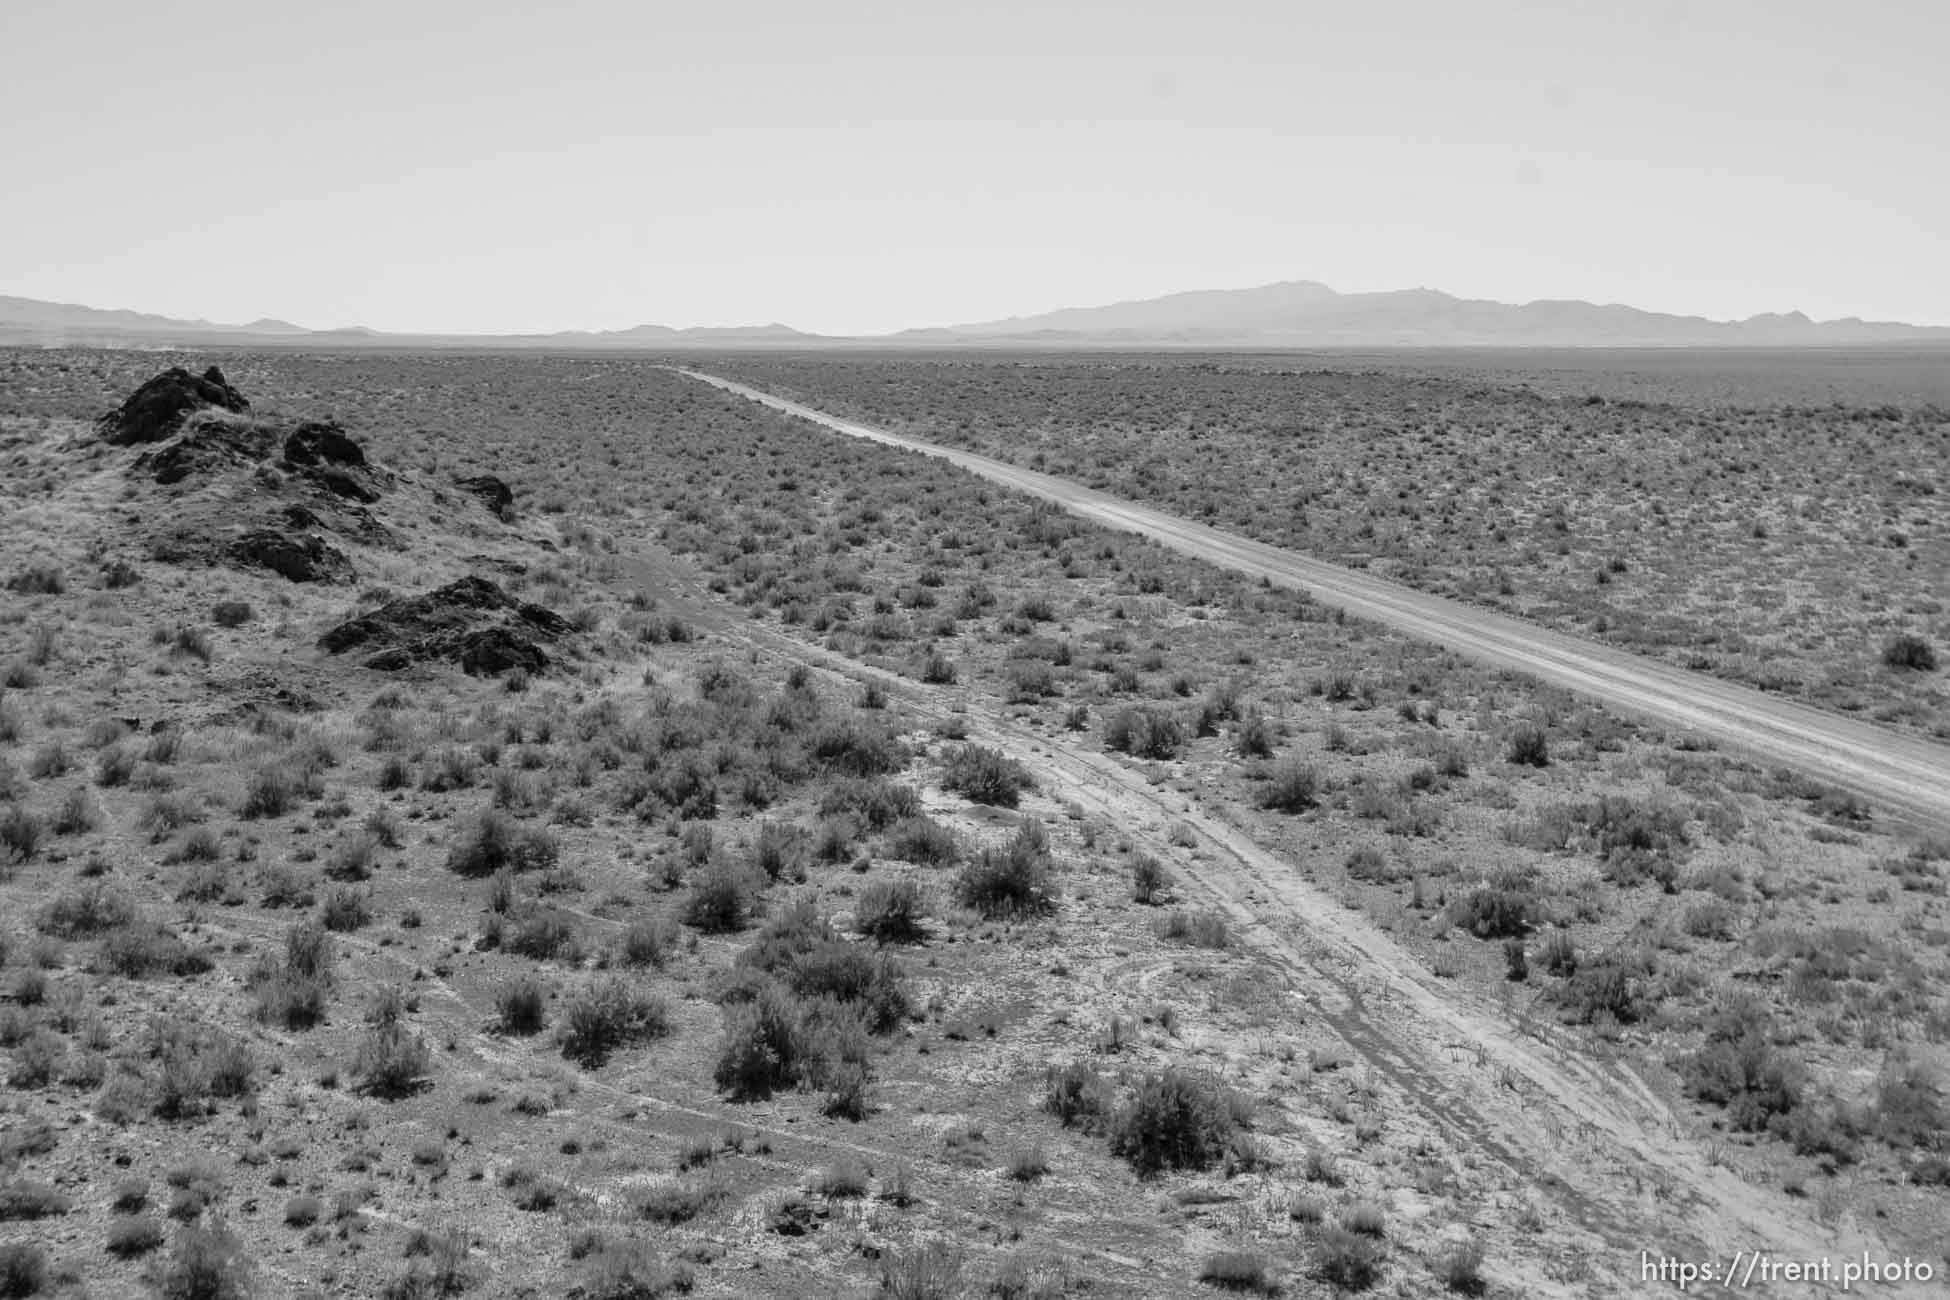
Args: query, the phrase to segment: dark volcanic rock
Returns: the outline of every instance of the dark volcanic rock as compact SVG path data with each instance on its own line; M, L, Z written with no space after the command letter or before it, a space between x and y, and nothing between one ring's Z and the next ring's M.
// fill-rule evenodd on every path
M521 602L487 579L471 576L425 594L391 601L377 610L333 627L319 639L320 648L335 654L362 648L374 649L366 666L391 671L435 660L458 663L467 673L491 675L516 667L537 673L551 662L539 643L558 639L571 631L567 620L541 606Z
M319 421L302 424L288 435L284 444L284 458L293 464L309 466L324 464L359 467L365 467L367 463L363 448L334 421Z
M284 507L281 513L283 523L290 528L311 531L330 532L365 544L397 549L400 543L394 532L378 521L371 512L362 506L340 502L319 502L314 505L294 502Z
M294 582L343 583L354 578L353 566L345 554L312 535L293 535L269 529L248 532L230 544L228 554L237 563L268 569Z
M381 492L361 446L332 421L302 423L286 437L283 449L284 469L335 496L365 503L378 502Z
M117 446L160 441L174 433L186 416L197 410L215 407L238 414L249 410L249 402L227 382L219 369L213 365L199 377L178 366L163 372L141 385L118 409L100 418L97 426L105 440Z
M261 461L269 452L273 435L259 428L234 426L217 420L192 419L185 426L181 437L161 448L145 453L137 459L133 467L136 472L150 474L158 484L170 485L192 477L205 477L227 468Z
M479 498L493 514L505 521L512 516L514 505L514 496L512 490L504 481L493 475L480 475L458 479L457 486Z

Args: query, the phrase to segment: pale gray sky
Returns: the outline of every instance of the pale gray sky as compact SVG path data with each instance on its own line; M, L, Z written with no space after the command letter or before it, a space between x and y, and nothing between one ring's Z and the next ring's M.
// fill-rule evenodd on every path
M277 314L307 325L479 331L784 322L823 332L878 332L1202 288L1316 278L1344 291L1423 286L1506 300L1571 296L1728 318L1777 309L1950 324L1950 5L1940 0L1785 0L1178 2L649 3L638 0L344 0L300 6L273 0L6 0L0 46L0 292L234 322Z

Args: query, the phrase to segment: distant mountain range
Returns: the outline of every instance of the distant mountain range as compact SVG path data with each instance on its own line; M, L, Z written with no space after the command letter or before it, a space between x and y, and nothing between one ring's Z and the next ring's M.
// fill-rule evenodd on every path
M1519 305L1456 297L1430 288L1344 295L1316 282L1295 281L1242 290L1186 292L1163 297L931 330L912 331L894 337L911 341L1010 340L1026 343L1232 347L1625 347L1810 346L1950 340L1950 328L1855 320L1815 321L1798 312L1759 315L1740 321L1721 321L1570 300L1542 300Z
M146 347L150 346L447 347L582 350L983 346L988 347L1241 349L1475 347L1798 347L1950 342L1950 327L1843 319L1817 322L1797 311L1725 322L1573 300L1542 300L1519 305L1456 297L1430 288L1344 295L1313 281L1292 281L1248 289L1203 291L977 323L852 338L812 335L782 324L678 329L650 323L623 330L497 335L387 333L357 326L313 331L275 318L230 325L0 296L0 345Z

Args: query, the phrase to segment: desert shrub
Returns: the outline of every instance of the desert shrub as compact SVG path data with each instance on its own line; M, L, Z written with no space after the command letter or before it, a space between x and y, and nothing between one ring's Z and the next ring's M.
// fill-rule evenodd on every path
M853 777L870 777L886 775L899 771L909 758L906 749L886 724L856 717L821 723L809 738L807 748L809 756L830 772Z
M369 1027L355 1054L353 1073L362 1091L384 1099L395 1099L411 1095L424 1085L431 1067L431 1054L424 1041L397 1019L388 1018Z
M1940 1082L1925 1060L1899 1053L1887 1061L1875 1085L1873 1123L1876 1135L1895 1148L1942 1148L1950 1134L1950 1109L1946 1107Z
M560 1015L560 1045L564 1057L590 1069L600 1065L618 1048L666 1035L670 1027L669 1007L663 1000L642 990L626 978L612 975L590 982L568 1000Z
M1148 905L1158 902L1161 896L1171 888L1173 882L1169 872L1159 860L1150 854L1140 851L1133 857L1132 866L1133 898L1138 903Z
M1639 964L1617 954L1607 954L1579 967L1555 992L1555 998L1574 1021L1588 1024L1606 1017L1620 1025L1635 1023L1643 1016L1645 991L1640 975Z
M46 1283L48 1270L45 1250L36 1244L21 1242L0 1244L0 1296L8 1299L30 1297L38 1294Z
M1529 972L1528 955L1523 941L1517 937L1505 940L1503 949L1506 963L1506 978L1514 983L1527 981Z
M1329 1284L1349 1290L1364 1290L1374 1285L1379 1278L1383 1259L1382 1247L1373 1239L1337 1225L1320 1228L1316 1235L1314 1253L1314 1276Z
M1565 978L1578 974L1578 943L1569 930L1552 930L1537 951L1537 960L1547 973Z
M161 1246L165 1240L165 1232L161 1223L153 1217L135 1214L118 1214L110 1222L105 1244L108 1252L120 1258L129 1259L148 1254Z
M261 819L281 816L292 810L302 798L317 796L320 785L314 772L283 766L272 766L255 771L247 780L244 799L239 812L245 819Z
M545 1026L547 993L544 986L531 975L519 975L500 986L495 998L498 1026L502 1033L527 1036L537 1033Z
M926 937L923 923L926 912L920 889L915 882L907 880L875 880L861 891L855 906L855 927L858 933L882 943L915 943Z
M957 901L989 918L1027 917L1053 911L1055 898L1039 826L1032 832L1027 822L1003 848L985 848L961 869L954 884Z
M10 860L24 862L30 861L37 855L44 832L44 825L41 819L27 808L15 805L0 813L0 863Z
M307 1194L301 1194L288 1199L283 1210L283 1220L287 1225L295 1227L307 1227L317 1222L324 1215L325 1205L318 1197Z
M1291 814L1303 812L1313 807L1317 801L1318 779L1313 768L1290 758L1277 764L1260 799L1261 807Z
M1727 1108L1729 1122L1737 1129L1751 1132L1766 1131L1776 1118L1794 1110L1802 1100L1804 1073L1799 1064L1780 1055L1767 1042L1766 1026L1752 1012L1742 1015L1722 1015L1709 1029L1706 1043L1679 1063L1681 1078L1690 1093L1698 1098Z
M167 927L155 923L138 922L108 933L99 946L100 961L104 969L128 978L142 978L161 972L182 976L201 974L210 969L212 962L206 951L190 949Z
M240 1240L221 1222L205 1225L190 1223L179 1228L169 1256L159 1274L158 1288L164 1300L247 1300L255 1292L248 1257Z
M1140 758L1163 760L1175 758L1185 739L1185 726L1174 714L1144 705L1117 710L1105 723L1104 738L1108 748Z
M523 909L504 933L502 945L506 951L535 960L561 960L573 963L581 959L582 952L579 929L569 915L551 908L536 906Z
M864 1165L856 1158L849 1155L843 1155L813 1177L810 1190L833 1199L853 1199L865 1196L869 1188L870 1174Z
M137 917L135 906L119 889L98 879L61 895L41 909L36 926L44 933L66 939L88 938L107 931L128 927Z
M58 1147L59 1140L53 1126L45 1121L18 1122L8 1131L0 1134L0 1168L11 1167L26 1159L51 1153ZM4 1040L0 1040L0 1045L7 1045Z
M1039 1142L1014 1149L1008 1157L1004 1166L1004 1172L1011 1180L1021 1182L1034 1182L1049 1172L1049 1163L1046 1151Z
M1481 1244L1473 1239L1450 1245L1439 1253L1433 1263L1432 1270L1437 1279L1448 1291L1467 1296L1481 1295L1488 1285L1481 1272L1485 1253Z
M176 627L169 641L171 652L194 658L203 663L209 663L214 655L213 647L207 632L201 628L188 624L181 624Z
M1895 668L1922 671L1934 671L1939 663L1934 647L1921 636L1911 633L1899 633L1885 642L1882 652L1882 660L1885 665Z
M967 743L955 748L946 754L943 778L944 788L962 795L975 803L1008 808L1017 808L1021 792L1033 787L1033 782L1024 766L996 749Z
M885 1253L880 1260L880 1294L890 1300L952 1300L962 1293L961 1278L964 1267L963 1255L949 1245L936 1240L910 1249Z
M821 799L819 810L825 816L847 815L867 829L878 831L916 814L920 806L919 795L912 786L879 778L842 778L829 786Z
M283 958L263 958L254 966L248 981L253 993L258 1019L290 1029L306 1029L321 1023L334 981L335 948L325 927L315 920L296 924L287 931Z
M66 1215L72 1207L71 1200L52 1186L27 1178L17 1178L0 1185L0 1222L39 1219Z
M1266 1258L1258 1252L1237 1250L1224 1250L1208 1256L1201 1265L1198 1276L1199 1281L1223 1290L1251 1292L1263 1295L1276 1295L1280 1288L1271 1276Z
M917 815L903 819L893 827L887 836L887 851L892 856L925 866L952 866L961 859L961 844L952 831L924 815Z
M547 869L555 865L559 857L559 845L555 837L544 828L523 825L498 809L491 808L480 813L461 834L450 851L446 866L455 873L472 878L491 875L503 869L519 872Z
M1223 915L1213 911L1189 912L1180 910L1172 912L1158 919L1152 928L1160 938L1188 943L1194 946L1213 949L1223 949L1229 945L1230 937L1227 923Z
M379 837L369 832L363 832L353 836L336 846L329 858L324 872L333 879L348 882L364 881L370 877L377 854Z
M37 749L27 763L28 774L36 779L42 780L59 778L68 774L76 764L62 741L55 739Z
M908 1015L909 1003L899 965L884 954L867 953L841 939L808 902L788 910L767 927L736 959L737 969L769 974L800 999L829 1000L854 1009L867 1030L880 1034L895 1028Z
M1214 1080L1174 1068L1139 1079L1132 1097L1112 1116L1108 1130L1112 1152L1128 1160L1142 1177L1170 1169L1203 1169L1223 1160L1235 1130L1234 1114L1224 1088Z
M802 877L810 851L808 836L802 828L792 824L768 821L760 825L753 851L753 865L767 878L773 880Z
M1351 851L1344 866L1350 878L1367 884L1391 884L1401 879L1404 870L1397 864L1392 862L1377 848L1370 846L1363 846Z
M1241 758L1267 758L1273 754L1273 732L1263 715L1255 711L1247 714L1241 719L1234 739L1235 751Z
M261 901L268 908L308 908L317 897L311 875L279 861L270 861L257 871L257 888L264 892Z
M581 1280L574 1293L589 1300L656 1300L660 1297L688 1293L693 1287L692 1275L686 1264L667 1265L659 1259L651 1245L643 1241L631 1240L602 1240L585 1255Z
M136 770L138 753L131 745L113 745L102 751L97 761L95 780L97 785L106 788L119 788L128 785Z
M100 810L87 790L82 787L74 787L63 799L52 821L53 830L58 834L67 835L83 833L94 829L100 824Z
M1508 738L1506 756L1510 763L1541 768L1550 765L1548 735L1542 727L1532 723L1523 723L1513 729Z
M1340 1218L1340 1225L1349 1231L1378 1240L1385 1235L1385 1219L1380 1207L1369 1201L1356 1201L1345 1209Z
M539 1213L554 1209L559 1202L565 1189L559 1180L546 1176L531 1163L524 1161L502 1172L501 1186L511 1191L511 1201L516 1209L530 1213Z
M6 1076L10 1087L26 1090L46 1087L53 1079L65 1050L65 1042L59 1035L43 1028L37 1028L17 1038L12 1032L1 1036L12 1040L13 1057Z
M215 1100L241 1096L251 1090L256 1064L246 1043L219 1029L177 1018L154 1021L147 1034L146 1054L157 1063L148 1101L155 1114L164 1119L190 1118L211 1112Z
M14 573L8 580L6 586L10 592L23 595L59 595L65 593L67 586L64 570L54 564L34 564Z
M715 864L696 881L684 903L681 915L684 923L707 933L717 934L732 933L744 929L750 920L756 891L754 882L744 871L728 862L721 861Z
M370 898L368 894L350 886L337 886L328 891L320 907L320 921L327 930L341 933L355 931L371 921Z
M805 1070L810 1052L796 999L775 985L767 985L750 1001L728 1007L713 1074L715 1085L734 1101L760 1100L797 1083Z
M661 918L635 920L627 927L618 941L617 954L622 964L635 967L649 966L662 968L677 940L676 930L669 921Z
M1539 918L1540 905L1527 878L1514 873L1506 873L1453 899L1446 910L1449 923L1464 929L1479 939L1497 939L1520 938L1526 935Z
M212 608L211 616L214 623L221 628L232 629L248 624L255 616L254 611L248 602L240 600L227 600L218 602Z

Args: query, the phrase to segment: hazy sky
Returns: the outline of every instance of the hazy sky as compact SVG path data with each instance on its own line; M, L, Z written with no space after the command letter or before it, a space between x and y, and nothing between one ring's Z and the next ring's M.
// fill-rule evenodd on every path
M344 0L296 5L279 0L5 0L0 47L0 293L235 322L273 314L307 325L490 331L783 321L823 332L876 332L1205 288L1316 278L1344 291L1426 286L1501 300L1574 296L1726 318L1772 309L1950 324L1950 10L1944 0L1724 0L1497 3L1092 2L644 3L640 0Z

